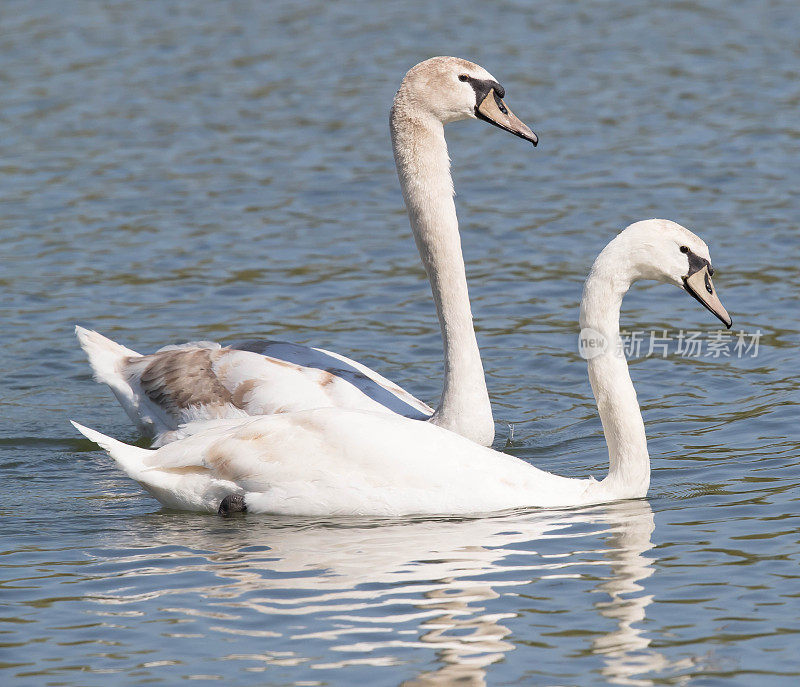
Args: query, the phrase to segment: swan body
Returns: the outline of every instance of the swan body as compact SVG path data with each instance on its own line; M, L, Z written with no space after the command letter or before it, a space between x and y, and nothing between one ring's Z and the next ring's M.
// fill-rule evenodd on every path
M443 124L461 119L480 118L537 145L536 135L510 112L503 101L504 90L486 70L476 64L452 57L434 57L415 66L406 75L394 99L389 123L398 174L415 240L431 284L444 342L445 374L442 398L435 410L369 368L343 356L321 349L280 342L258 341L225 348L207 341L167 347L145 357L92 331L78 327L75 331L99 382L107 384L141 432L155 436L155 447L185 436L195 425L181 426L196 420L280 413L320 407L338 407L396 414L442 426L486 446L495 438L491 407L473 324L453 194L453 186Z
M108 451L128 475L144 486L163 506L183 510L215 512L228 493L245 494L248 511L313 516L336 515L391 515L458 513L482 513L533 505L558 506L607 500L591 496L598 484L592 480L574 480L546 473L514 457L478 445L465 438L432 425L389 414L331 408L321 408L285 414L204 422L189 436L153 451L117 442L76 424L79 430Z
M650 220L633 224L614 238L595 261L585 286L581 306L581 333L592 332L609 345L594 348L587 364L608 447L610 468L605 480L567 478L547 473L517 458L484 447L430 423L422 423L392 414L338 408L322 408L257 418L217 420L197 424L190 436L153 451L130 446L78 425L80 431L107 450L124 471L167 507L214 512L228 495L238 495L249 511L295 515L386 515L482 513L519 507L570 507L645 496L649 487L650 467L643 422L625 360L618 352L620 307L625 291L638 279L653 279L682 286L730 327L730 318L713 290L709 252L702 240L681 226L665 220Z

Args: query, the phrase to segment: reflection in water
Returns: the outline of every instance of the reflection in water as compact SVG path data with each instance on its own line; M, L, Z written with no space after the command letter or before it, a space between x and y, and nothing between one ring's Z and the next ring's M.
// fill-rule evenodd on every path
M651 680L634 680L633 676L647 671L664 663L663 659L657 652L643 653L651 642L633 623L645 620L646 608L652 601L652 595L642 594L643 588L639 582L653 574L652 559L644 555L652 547L651 534L654 528L653 513L645 503L627 504L643 507L628 520L623 519L613 527L607 541L609 547L606 554L611 563L612 575L597 586L597 590L608 594L611 600L595 603L596 607L602 615L617 622L617 628L593 641L593 651L604 656L606 663L603 674L609 682L621 684L651 685Z
M601 615L616 622L614 630L593 640L591 651L603 657L605 681L620 684L652 684L635 676L667 664L636 624L643 620L653 596L644 594L640 582L653 574L652 559L644 554L652 548L653 514L646 500L575 511L520 513L485 519L380 523L374 521L304 522L243 518L224 522L202 517L191 519L163 514L137 520L132 544L149 547L144 553L115 560L134 576L143 574L143 560L152 559L153 534L165 547L176 546L176 577L213 575L214 583L191 590L204 601L204 607L166 609L179 616L203 616L211 620L209 630L268 638L287 637L293 650L262 654L264 663L308 663L313 669L339 668L349 665L386 665L407 649L434 649L437 658L435 668L423 672L404 685L484 685L487 667L504 658L515 646L512 630L504 622L521 618L517 591L543 580L580 577L575 565L610 565L610 572L593 589L610 597L594 604ZM312 641L335 643L330 649L343 655L341 661L321 663L303 649ZM143 594L126 592L103 595L99 603L117 605L142 600ZM171 590L167 584L154 593L150 584L147 598L185 592L185 587ZM599 537L607 544L600 549L586 551L586 539ZM241 618L251 614L264 622L257 627ZM511 603L497 605L485 603L506 595ZM301 622L313 616L310 632ZM575 605L586 603L581 595L575 595Z

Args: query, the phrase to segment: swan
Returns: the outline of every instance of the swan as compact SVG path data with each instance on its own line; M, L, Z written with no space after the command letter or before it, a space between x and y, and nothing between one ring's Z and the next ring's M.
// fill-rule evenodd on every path
M76 428L107 451L127 473L167 508L228 513L233 510L308 516L347 515L476 514L521 507L571 507L646 496L651 472L644 425L625 358L620 352L619 317L623 296L635 281L649 279L681 286L730 328L731 319L714 290L709 250L704 242L689 230L671 221L653 219L632 224L616 236L597 257L586 280L580 307L581 336L595 341L587 356L588 372L607 443L610 467L603 481L565 477L545 472L522 460L482 446L437 426L394 415L330 407L242 420L229 419L207 422L193 435L153 451L128 445L76 424Z
M495 431L487 388L473 324L455 207L453 186L443 124L476 117L537 145L537 136L509 110L502 99L506 92L493 76L479 65L454 57L434 57L414 66L405 76L393 100L390 118L391 138L397 170L414 237L431 284L443 340L445 364L443 392L436 411L365 365L327 350L274 341L251 341L224 347L208 341L165 347L150 355L141 355L91 330L76 326L77 339L88 357L96 380L109 386L130 418L144 434L155 436L154 447L184 436L189 429L177 429L186 422L206 419L280 413L320 407L351 408L403 415L418 420L427 420L486 446L492 443Z

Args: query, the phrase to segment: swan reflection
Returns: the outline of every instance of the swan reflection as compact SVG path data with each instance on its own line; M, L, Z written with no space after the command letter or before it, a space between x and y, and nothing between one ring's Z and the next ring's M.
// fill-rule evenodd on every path
M582 592L588 589L603 596L597 600L571 591L567 597L575 606L593 603L601 617L614 621L613 630L593 639L590 650L603 659L602 677L609 683L647 685L652 681L637 677L664 666L666 660L652 648L640 625L652 600L641 583L654 572L647 551L652 548L653 512L645 500L572 511L519 513L474 520L439 519L413 522L359 521L301 521L249 516L227 520L184 514L161 513L128 522L129 545L140 547L135 554L114 557L115 569L129 584L97 599L100 603L113 606L156 596L174 618L207 618L206 633L253 636L266 651L246 656L267 666L302 663L311 668L332 670L351 665L387 665L403 662L423 649L433 650L436 659L406 685L484 685L488 668L522 646L514 644L513 624L538 622L529 610L543 582L558 579ZM159 589L138 593L136 582L152 565L155 550L161 562ZM186 590L186 577L212 582Z

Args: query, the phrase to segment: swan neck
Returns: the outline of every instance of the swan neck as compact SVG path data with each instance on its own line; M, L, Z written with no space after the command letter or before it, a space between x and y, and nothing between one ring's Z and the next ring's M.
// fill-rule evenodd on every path
M650 479L650 464L644 425L636 394L622 348L619 330L619 319L622 300L634 279L626 270L626 263L619 246L612 242L600 255L593 266L585 285L581 306L580 324L583 336L588 328L605 341L604 352L588 360L588 371L592 390L596 400L609 453L609 474L601 483L613 498L640 498L646 495Z
M444 385L440 402L430 421L483 444L490 444L494 436L494 426L481 358L474 329L456 212L448 152L442 122L419 113L402 101L398 92L390 118L392 141L397 170L415 241L430 282L440 324L444 350Z

